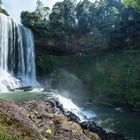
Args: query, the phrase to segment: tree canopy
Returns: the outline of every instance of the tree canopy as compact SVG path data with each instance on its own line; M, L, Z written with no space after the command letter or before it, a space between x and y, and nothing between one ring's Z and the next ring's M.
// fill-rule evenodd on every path
M72 0L65 0L61 2L57 2L53 7L51 11L39 0L37 2L37 7L35 11L31 12L25 11L21 13L21 22L26 26L32 28L35 35L41 36L49 40L53 39L57 42L64 42L58 47L65 48L71 48L76 50L105 49L139 49L140 43L140 14L138 10L139 4L139 0L124 0L123 2L120 0L107 0L95 1L95 3L92 3L87 0L79 1L81 2L76 3Z
M138 0L123 0L124 3L126 7L131 7L136 9L140 11L140 1Z

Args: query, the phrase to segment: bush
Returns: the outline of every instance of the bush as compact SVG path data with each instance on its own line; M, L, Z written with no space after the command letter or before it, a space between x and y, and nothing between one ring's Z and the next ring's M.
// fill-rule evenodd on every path
M8 16L9 16L9 15L6 10L0 7L0 13L4 14Z

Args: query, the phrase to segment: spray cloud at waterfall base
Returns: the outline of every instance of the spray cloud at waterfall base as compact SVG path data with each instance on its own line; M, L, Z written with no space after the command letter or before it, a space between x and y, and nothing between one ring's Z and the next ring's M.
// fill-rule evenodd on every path
M13 89L18 88L24 86L39 86L39 84L36 79L35 59L34 42L34 40L33 35L30 29L26 28L21 25L17 25L11 18L6 16L2 14L0 14L0 91L5 92L9 90L9 89Z

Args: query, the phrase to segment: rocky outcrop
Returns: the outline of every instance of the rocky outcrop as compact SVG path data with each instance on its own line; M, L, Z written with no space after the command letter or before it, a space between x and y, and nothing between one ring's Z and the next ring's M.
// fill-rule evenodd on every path
M35 125L31 119L29 118L28 113L25 109L19 106L15 103L11 101L2 101L1 99L0 104L0 126L7 128L10 133L19 137L23 140L41 140L40 134L38 132Z
M0 123L8 127L11 131L13 133L22 137L22 139L31 140L125 140L124 137L114 134L110 133L110 134L106 133L103 129L99 127L93 122L80 122L80 120L76 115L71 112L69 112L65 111L63 107L59 102L57 99L51 98L52 99L41 98L41 99L29 101L18 105L16 103L9 101L1 101L0 104Z
M41 137L56 140L101 140L99 136L96 134L87 130L83 130L81 126L77 123L73 121L70 121L69 118L62 113L61 109L59 110L56 105L58 104L57 101L53 100L32 100L34 101L30 101L23 104L22 105L28 112L30 119L35 123L39 133L40 133Z
M77 52L76 48L75 51L72 45L70 46L65 43L65 40L57 40L53 39L39 38L35 37L35 41L36 49L37 56L42 55L47 55L45 54L60 56L69 55L76 54Z
M25 86L27 87L22 87L11 89L8 90L12 91L29 91L33 90L33 87L29 86Z
M21 139L32 140L100 140L100 137L96 134L95 133L83 130L80 125L72 121L69 121L68 118L57 109L52 101L34 100L30 101L23 104L18 105L15 103L11 101L1 101L0 104L0 123L5 126L14 134L18 135L23 138Z
M100 127L96 125L96 123L92 121L88 121L90 122L81 122L80 125L82 128L83 129L90 130L88 131L94 132L99 135L99 137L103 140L126 140L123 136L118 134L112 133L108 133Z

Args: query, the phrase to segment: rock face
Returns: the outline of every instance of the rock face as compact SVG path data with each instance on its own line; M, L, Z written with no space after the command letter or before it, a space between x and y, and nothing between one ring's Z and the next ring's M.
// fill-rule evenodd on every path
M99 136L96 134L87 130L83 130L79 124L75 122L69 120L60 110L58 112L58 108L55 107L55 101L46 101L38 100L35 100L24 103L22 106L28 111L29 116L31 119L36 125L41 136L41 137L56 140L101 140Z
M18 105L16 103L9 101L1 101L0 104L0 123L6 126L15 134L22 136L23 140L76 140L125 140L123 137L115 134L107 134L103 129L99 127L93 122L80 122L78 117L74 114L71 112L66 112L63 108L61 104L56 100L58 99L46 99L41 99L29 101Z
M22 138L22 140L29 140L33 139L31 140L37 140L35 139L39 140L41 139L40 135L37 130L35 125L32 120L28 117L28 113L27 112L24 108L20 107L16 104L14 102L8 101L0 101L0 125L4 127L8 128L8 130L12 133L14 134L12 135L16 135Z
M95 122L91 121L87 122L81 122L80 125L82 128L82 129L86 129L92 132L93 132L97 133L102 140L126 140L123 136L118 134L112 133L108 133L100 127L95 124Z

